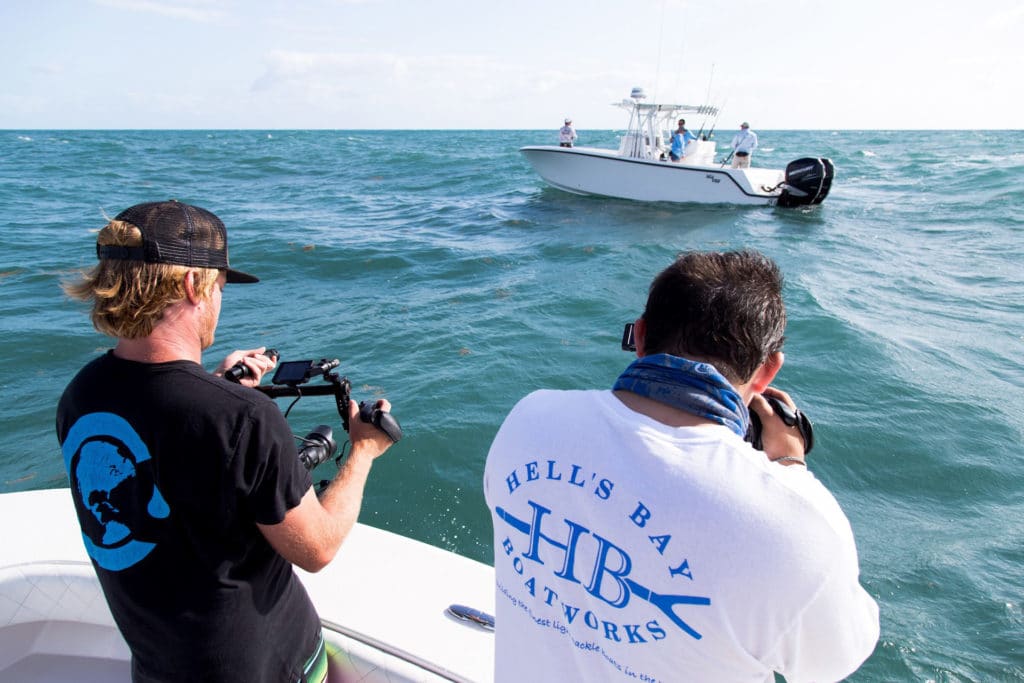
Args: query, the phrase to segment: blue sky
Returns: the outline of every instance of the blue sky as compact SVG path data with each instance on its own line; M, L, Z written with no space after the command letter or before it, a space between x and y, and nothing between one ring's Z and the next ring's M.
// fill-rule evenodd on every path
M4 0L0 4L0 128L267 128L530 129L559 127L563 116L573 116L578 129L624 128L624 112L608 105L628 96L631 86L644 86L650 99L697 104L709 98L723 109L720 127L731 129L743 119L762 129L898 129L1023 128L1024 6L1019 0L980 0L975 3L910 0L839 2L835 0L589 0L585 2L448 0Z

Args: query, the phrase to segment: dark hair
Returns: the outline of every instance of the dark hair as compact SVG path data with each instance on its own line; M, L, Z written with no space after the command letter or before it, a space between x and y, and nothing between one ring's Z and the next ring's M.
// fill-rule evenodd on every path
M778 266L769 258L753 249L727 252L684 252L652 281L643 317L647 326L643 350L647 354L665 353L710 363L732 382L743 383L749 380L757 368L773 353L782 350L786 318L782 296L783 278Z

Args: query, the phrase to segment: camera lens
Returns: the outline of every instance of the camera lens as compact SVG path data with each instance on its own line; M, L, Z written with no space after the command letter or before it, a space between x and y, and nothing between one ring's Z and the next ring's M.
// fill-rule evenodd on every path
M336 444L333 438L333 432L331 427L327 425L319 425L304 438L303 443L299 450L298 456L300 461L307 470L312 470L333 456L337 448Z

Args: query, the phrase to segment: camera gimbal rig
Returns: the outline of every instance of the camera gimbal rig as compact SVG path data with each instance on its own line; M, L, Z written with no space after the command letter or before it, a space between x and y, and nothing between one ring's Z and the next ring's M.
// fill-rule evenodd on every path
M285 412L285 418L297 401L304 396L315 396L332 395L345 431L349 431L349 409L351 386L349 379L332 371L340 365L340 360L323 358L318 361L307 360L283 362L279 365L270 385L254 387L271 398L295 397ZM330 425L319 425L304 438L299 449L299 459L307 469L312 470L335 454L337 448ZM375 407L375 402L362 401L359 406L359 414L361 421L372 424L386 434L394 444L402 438L402 430L396 419L388 412ZM311 379L320 376L325 381L321 384L307 384ZM277 358L277 350L269 349L266 354Z

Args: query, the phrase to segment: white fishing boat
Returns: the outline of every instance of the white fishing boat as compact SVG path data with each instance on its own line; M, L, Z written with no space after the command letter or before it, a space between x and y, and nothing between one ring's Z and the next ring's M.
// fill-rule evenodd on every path
M346 674L343 680L370 683L421 681L489 681L493 679L493 631L482 622L495 611L493 569L485 564L388 532L358 523L331 565L315 575L296 570L322 617L332 661ZM66 489L0 494L0 519L4 520L4 540L0 564L0 681L35 682L116 683L130 680L130 652L115 625L84 546L70 492ZM468 605L484 614L462 609L459 605Z
M644 102L645 94L641 88L634 88L630 98L614 104L630 112L628 128L617 150L591 147L525 146L520 151L541 177L552 186L571 193L653 202L756 205L791 207L818 204L829 194L835 167L829 159L809 157L790 162L784 170L761 168L732 168L724 161L716 161L716 143L710 134L714 125L704 127L719 114L717 108L707 105L662 104ZM702 120L697 140L690 141L681 163L670 161L670 138L679 118L688 118L692 129Z

